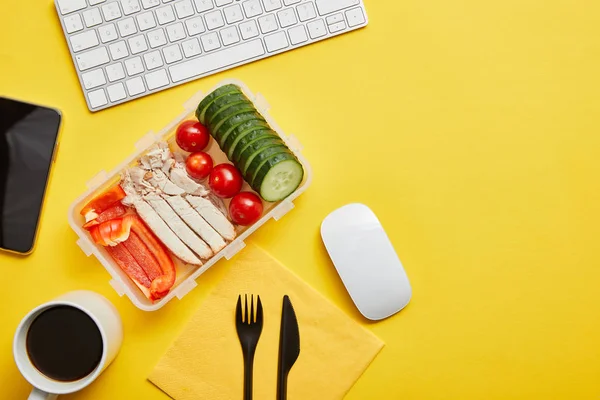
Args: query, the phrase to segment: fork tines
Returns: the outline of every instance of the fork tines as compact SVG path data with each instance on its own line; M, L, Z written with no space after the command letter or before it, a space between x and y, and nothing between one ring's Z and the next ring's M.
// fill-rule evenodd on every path
M239 295L236 308L236 321L239 325L239 323L251 325L252 324L262 324L263 316L262 304L259 296L257 294L256 312L254 305L254 295L251 295L250 300L250 312L248 309L248 297L246 293L244 296L244 309L243 313L241 304L243 296Z

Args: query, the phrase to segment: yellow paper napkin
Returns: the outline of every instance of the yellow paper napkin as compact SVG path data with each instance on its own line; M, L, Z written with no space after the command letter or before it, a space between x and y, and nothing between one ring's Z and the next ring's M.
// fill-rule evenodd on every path
M276 386L282 295L289 295L295 310L299 325L301 351L298 359L290 372L288 382L288 400L341 400L382 348L384 343L346 315L298 277L258 247L250 245L234 258L233 266L196 312L183 332L172 344L149 377L151 381L175 400L237 400L243 397L243 357L235 326L235 307L239 293L259 294L263 305L264 326L257 348L254 365L254 398L258 400L276 399Z

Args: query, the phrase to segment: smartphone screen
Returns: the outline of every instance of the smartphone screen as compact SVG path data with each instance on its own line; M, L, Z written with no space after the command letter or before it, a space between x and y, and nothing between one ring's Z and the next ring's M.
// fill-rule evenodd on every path
M0 249L26 254L33 250L40 215L58 136L61 117L57 110L52 109L0 97Z

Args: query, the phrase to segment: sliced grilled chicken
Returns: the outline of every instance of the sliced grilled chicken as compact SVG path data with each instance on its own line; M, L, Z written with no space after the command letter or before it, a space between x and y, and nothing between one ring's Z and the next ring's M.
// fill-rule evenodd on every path
M152 207L164 221L183 242L202 259L209 259L213 254L211 248L193 232L161 196L155 193L150 193L144 196L144 200L149 203Z
M221 211L209 200L202 197L187 195L186 199L195 210L225 239L230 241L236 238L235 228Z
M196 182L190 178L186 170L177 164L171 169L170 174L170 178L172 182L187 193L193 195L204 196L210 193L204 186Z
M163 196L176 213L210 246L214 253L216 253L226 246L226 243L213 227L204 220L196 210L195 211L186 200L179 196Z
M185 190L174 184L162 170L158 169L155 169L147 174L147 181L153 186L157 188L162 192L168 195L180 195L185 193Z
M171 153L168 144L165 142L159 142L159 143L151 147L145 155L140 158L140 163L143 168L147 170L158 169L162 168L165 162L171 157Z

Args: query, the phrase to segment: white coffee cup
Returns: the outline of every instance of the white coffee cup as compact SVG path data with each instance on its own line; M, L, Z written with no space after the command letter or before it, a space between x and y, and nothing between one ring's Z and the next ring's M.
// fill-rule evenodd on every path
M122 342L123 334L121 319L115 307L105 297L90 291L74 291L65 294L51 301L38 306L26 315L18 326L13 343L13 352L16 363L21 373L34 388L30 395L28 400L55 400L59 394L67 394L81 390L93 382L110 364L114 359L119 351ZM100 362L90 374L79 380L66 382L54 380L44 375L34 366L29 358L26 343L27 334L34 319L44 311L57 306L72 306L86 313L96 324L101 334L103 346L103 350Z

